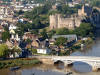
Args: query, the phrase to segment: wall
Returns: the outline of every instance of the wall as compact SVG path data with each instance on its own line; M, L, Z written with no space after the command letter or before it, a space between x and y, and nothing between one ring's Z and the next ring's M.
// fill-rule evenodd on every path
M49 19L50 17L50 29L52 29L63 28L64 27L70 29L74 29L75 27L79 27L81 23L81 20L84 18L80 17L75 17L65 18L60 15L62 14L57 14L53 15L50 15Z

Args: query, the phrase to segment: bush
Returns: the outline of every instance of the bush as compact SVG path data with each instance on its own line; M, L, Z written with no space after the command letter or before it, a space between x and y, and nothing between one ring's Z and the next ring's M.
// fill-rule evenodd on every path
M8 60L0 61L0 69L5 68L17 66L28 65L32 65L39 64L41 62L39 60L35 59L29 59L31 60L23 59L15 59L13 60Z
M7 45L3 44L1 44L0 47L0 57L3 57L4 58L8 56L9 52L7 51L9 51Z

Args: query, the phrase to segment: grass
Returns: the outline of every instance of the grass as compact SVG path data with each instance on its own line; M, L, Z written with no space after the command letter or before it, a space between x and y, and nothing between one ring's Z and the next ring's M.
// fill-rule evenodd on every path
M22 59L18 59L6 60L1 60L0 63L0 69L12 67L17 66L30 65L34 65L42 63L37 59L29 58L20 58Z

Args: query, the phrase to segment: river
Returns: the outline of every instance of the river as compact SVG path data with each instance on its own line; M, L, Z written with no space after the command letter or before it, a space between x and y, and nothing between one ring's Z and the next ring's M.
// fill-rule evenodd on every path
M11 71L8 69L4 69L0 70L0 75L66 75L66 72L71 71L73 72L73 75L100 75L100 71L96 72L92 72L92 67L85 63L81 62L75 62L72 67L68 67L64 68L62 64L56 65L58 66L44 65L39 65L34 67L32 66L23 67L20 69L16 71ZM95 41L92 45L92 46L88 48L83 50L84 51L78 51L71 54L71 56L95 56L100 57L100 31L96 31L98 32L97 35L98 35Z

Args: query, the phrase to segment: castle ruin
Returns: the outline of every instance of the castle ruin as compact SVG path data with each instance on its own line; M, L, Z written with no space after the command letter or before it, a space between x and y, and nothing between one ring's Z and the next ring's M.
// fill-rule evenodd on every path
M80 8L78 11L78 14L76 16L74 15L69 18L65 18L61 16L61 14L50 15L49 17L50 21L50 29L52 29L65 28L63 27L70 29L75 29L75 28L80 26L81 23L85 16L89 16L92 11L92 8L88 6L84 6L84 4L81 10Z

